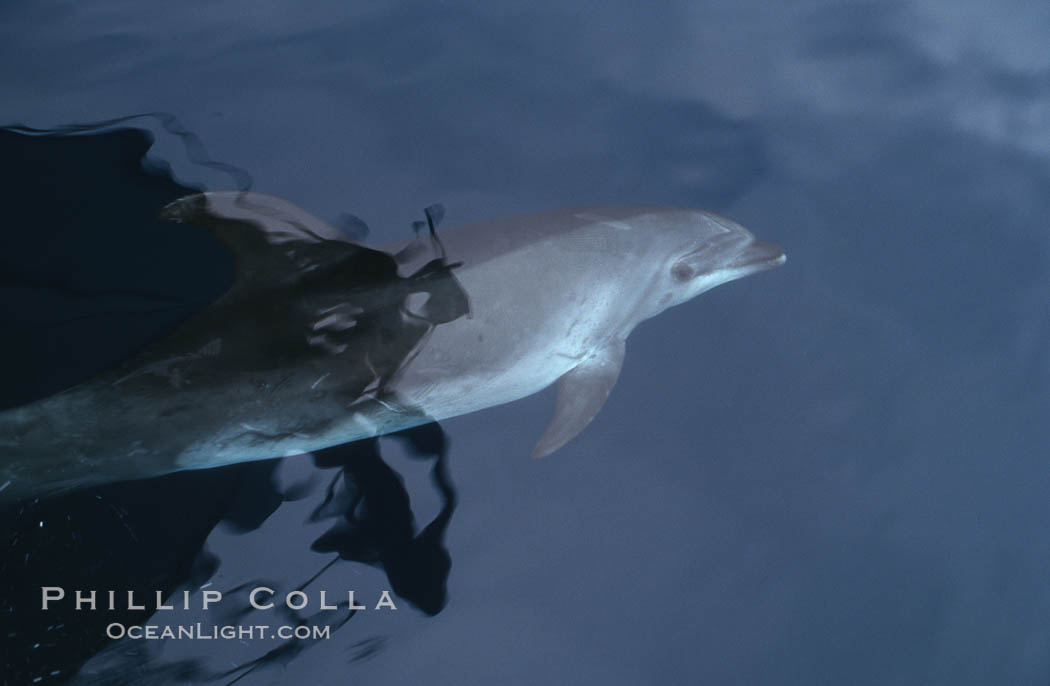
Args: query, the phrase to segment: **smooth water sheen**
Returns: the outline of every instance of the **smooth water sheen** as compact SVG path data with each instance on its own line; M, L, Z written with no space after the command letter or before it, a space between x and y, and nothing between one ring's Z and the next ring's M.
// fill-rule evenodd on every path
M425 208L441 201L448 212L438 229L563 206L647 202L713 211L784 247L792 259L774 272L714 290L638 326L614 391L587 431L545 461L527 458L552 413L553 392L425 427L417 433L298 458L85 491L4 514L0 590L9 683L58 683L83 663L79 683L373 684L432 683L1045 684L1050 676L1050 553L1038 535L1049 515L1050 247L1050 89L1046 77L1050 15L1036 2L713 2L479 5L452 3L255 4L7 3L0 24L0 123L47 129L153 111L176 117L123 122L153 135L130 132L29 141L3 133L3 206L1 379L6 407L46 396L116 364L220 295L233 277L230 259L210 238L152 220L169 201L198 189L235 189L247 171L254 191L278 196L353 232L367 222L371 246L409 240ZM332 627L329 640L123 640L104 653L106 622L296 624ZM190 593L189 609L74 611L76 588ZM275 609L250 610L247 593L260 585L275 590ZM67 598L45 613L38 604L41 585L65 587ZM309 604L295 612L281 602L302 585ZM204 591L223 590L222 604L202 611ZM399 609L373 609L388 589ZM348 589L369 610L346 610ZM343 608L321 611L320 590Z

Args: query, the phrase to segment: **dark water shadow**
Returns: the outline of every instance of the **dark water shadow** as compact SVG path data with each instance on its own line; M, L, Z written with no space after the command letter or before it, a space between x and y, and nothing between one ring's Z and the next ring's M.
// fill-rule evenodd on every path
M290 662L315 643L295 640L225 673L209 670L201 659L157 661L145 647L107 639L104 628L110 623L141 624L152 614L156 591L166 598L178 589L200 589L223 564L205 545L217 525L241 534L257 530L288 500L316 499L311 522L333 519L333 527L319 539L280 553L317 557L319 573L304 581L273 580L274 586L305 588L335 564L371 564L384 570L397 597L431 616L444 607L451 559L443 541L456 501L447 466L447 440L436 422L396 434L414 458L432 461L432 480L443 502L439 515L417 533L404 481L381 458L377 439L328 449L313 455L318 468L338 470L326 491L320 477L281 487L274 476L280 460L265 460L80 489L49 498L29 498L8 506L0 521L0 615L3 619L3 684L67 682L91 658L105 650L106 660L76 683L137 684L235 680L255 670ZM0 130L0 186L5 208L4 250L0 252L0 309L6 329L0 340L0 407L18 406L83 382L157 340L220 296L234 280L230 256L211 239L175 229L157 220L159 208L198 189L180 185L162 165L144 163L153 138L149 132L129 128L92 132L87 127L53 134ZM466 295L456 289L440 257L415 277L429 286L434 316L448 320L460 315ZM111 610L74 610L74 589L98 589L98 608L106 606L105 590L130 591L149 609L130 609L123 599ZM418 341L420 327L412 327L377 370L380 379L394 375ZM286 624L344 626L355 610L305 616L293 612L282 619ZM382 647L382 639L346 637L350 659L364 659ZM41 610L42 586L66 588L67 598ZM359 237L367 228L349 214L340 221ZM379 316L388 335L396 305ZM434 206L426 214L432 233L441 214ZM379 345L366 337L362 345Z

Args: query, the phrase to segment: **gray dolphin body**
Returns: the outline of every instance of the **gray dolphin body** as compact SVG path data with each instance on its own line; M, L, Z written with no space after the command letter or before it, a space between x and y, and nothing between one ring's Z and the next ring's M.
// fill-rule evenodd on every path
M168 337L101 376L49 398L0 413L0 498L12 498L91 484L301 453L463 414L519 399L559 382L555 417L532 453L547 456L579 433L597 414L618 377L628 335L638 323L718 285L783 263L786 255L775 245L759 242L739 224L707 212L651 206L603 206L567 209L470 225L441 235L447 259L428 259L418 242L376 251L352 243L340 232L284 200L253 193L209 193L186 197L165 208L163 217L205 227L234 253L238 273L232 290Z

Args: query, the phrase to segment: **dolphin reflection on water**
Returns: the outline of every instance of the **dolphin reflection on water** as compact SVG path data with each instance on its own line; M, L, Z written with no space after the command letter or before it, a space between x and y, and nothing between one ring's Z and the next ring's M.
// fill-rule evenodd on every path
M532 453L549 455L582 431L600 409L620 373L627 337L637 324L720 284L784 263L785 253L728 219L706 212L644 205L616 205L566 209L475 224L436 236L437 211L429 211L430 235L378 251L353 242L342 232L280 198L242 191L193 194L164 207L162 218L204 228L234 254L236 278L230 291L168 336L104 374L56 395L0 413L0 498L14 499L88 485L309 452L519 400L558 382L555 416Z

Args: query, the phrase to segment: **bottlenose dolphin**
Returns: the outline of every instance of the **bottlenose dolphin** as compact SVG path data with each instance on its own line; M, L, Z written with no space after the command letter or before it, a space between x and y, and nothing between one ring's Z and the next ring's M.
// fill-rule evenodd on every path
M645 205L612 205L565 209L475 224L432 237L373 250L354 243L345 234L285 200L250 192L217 192L189 195L165 207L162 218L205 228L234 254L237 273L231 290L168 337L94 380L31 404L0 413L0 498L300 453L472 412L519 399L558 382L555 415L531 454L548 456L583 430L602 407L621 370L627 337L637 324L718 285L784 263L785 255L778 246L758 241L739 224L710 212Z

